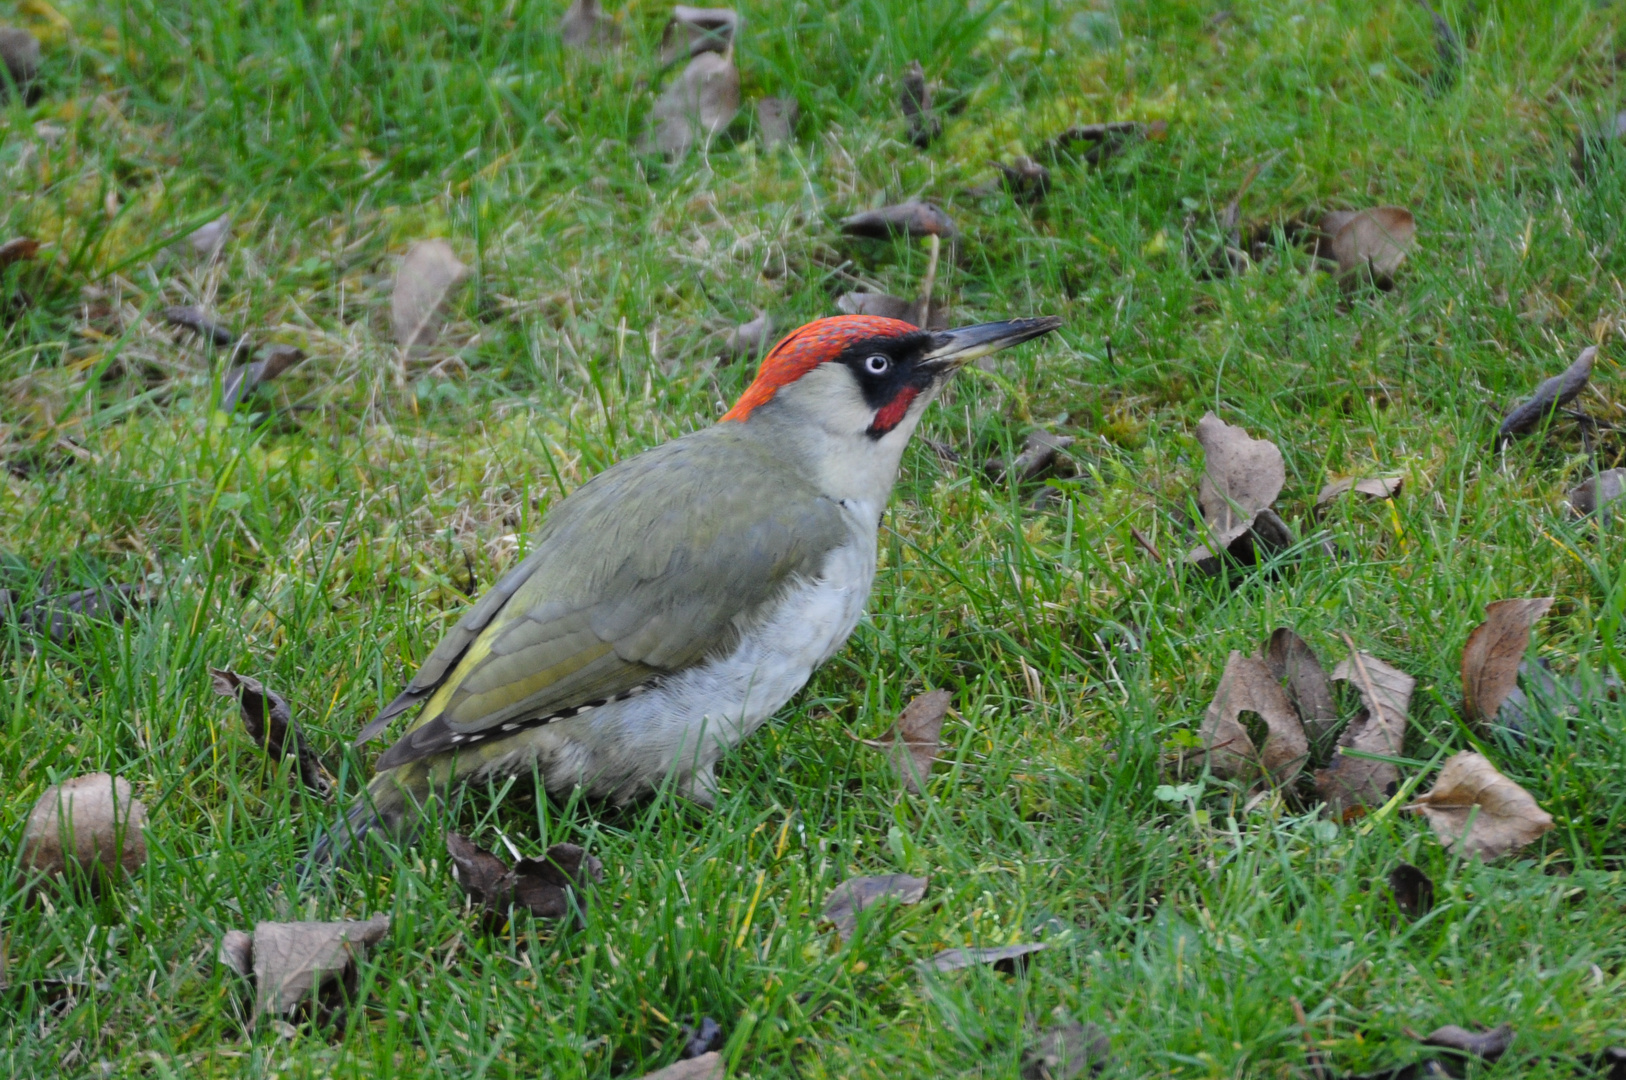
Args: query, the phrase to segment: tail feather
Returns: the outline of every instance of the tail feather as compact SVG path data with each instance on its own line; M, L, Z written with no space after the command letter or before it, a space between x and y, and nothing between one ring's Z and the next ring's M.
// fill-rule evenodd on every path
M414 762L382 773L373 779L340 821L322 829L301 867L300 880L305 881L322 870L344 866L352 862L371 834L378 833L383 838L398 844L410 843L422 825L421 805L428 799L431 788L429 768L423 762Z

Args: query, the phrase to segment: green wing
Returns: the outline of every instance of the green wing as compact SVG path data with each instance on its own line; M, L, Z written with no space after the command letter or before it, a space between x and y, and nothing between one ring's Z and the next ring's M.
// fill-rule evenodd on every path
M665 674L732 650L742 626L794 576L816 578L828 552L846 541L849 531L840 507L770 455L739 424L705 429L623 462L588 482L550 512L533 553L478 601L435 650L402 694L362 731L358 743L376 735L394 718L423 700L429 702L417 725L379 759L380 770L423 758L499 725L563 714L634 690Z

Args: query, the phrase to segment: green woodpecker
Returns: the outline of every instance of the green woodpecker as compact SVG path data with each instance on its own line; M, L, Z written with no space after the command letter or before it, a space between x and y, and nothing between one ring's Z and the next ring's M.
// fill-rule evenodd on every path
M378 736L394 718L422 704L417 721L376 763L376 776L344 824L318 841L312 863L335 862L358 837L381 826L403 839L429 793L461 782L535 772L551 793L583 786L590 795L624 803L672 778L686 796L709 806L715 796L714 764L803 688L814 670L843 646L861 616L876 573L878 528L907 444L927 406L956 371L969 361L1054 330L1057 318L1016 319L936 332L884 317L845 316L817 320L789 334L767 354L755 379L722 421L621 462L588 481L548 512L530 554L472 606L399 695L358 735L358 745Z

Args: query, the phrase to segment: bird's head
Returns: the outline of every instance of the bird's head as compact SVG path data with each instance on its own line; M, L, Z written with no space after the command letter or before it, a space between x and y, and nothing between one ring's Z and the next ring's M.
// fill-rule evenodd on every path
M791 332L765 356L756 378L722 420L749 423L768 418L815 425L832 435L878 442L906 442L925 408L953 374L970 361L1051 331L1062 323L1057 317L1016 319L940 331L924 330L902 320L855 315L818 319Z

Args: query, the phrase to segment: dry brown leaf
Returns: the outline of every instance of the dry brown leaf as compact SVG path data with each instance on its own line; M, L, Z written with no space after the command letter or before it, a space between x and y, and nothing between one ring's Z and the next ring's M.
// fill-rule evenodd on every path
M1496 1061L1511 1047L1515 1032L1511 1025L1505 1023L1488 1031L1474 1032L1455 1025L1448 1025L1438 1028L1422 1039L1423 1044L1453 1050L1492 1062Z
M1223 550L1249 530L1261 512L1271 506L1285 482L1285 468L1280 450L1269 440L1251 438L1243 428L1227 424L1210 412L1198 423L1196 435L1205 452L1205 472L1199 490L1199 503L1210 537L1210 543L1193 551L1187 558L1195 563Z
M51 596L32 605L17 616L18 624L48 637L55 643L62 645L72 644L81 629L94 622L120 623L146 598L141 587L136 585L118 585L94 587Z
M760 357L771 344L774 327L773 319L766 313L759 313L755 318L734 328L724 336L720 354L725 361L731 362L738 359Z
M919 794L937 756L940 734L944 718L953 698L950 691L940 690L918 695L906 705L889 735L879 740L865 740L866 745L886 751L906 790Z
M698 1057L679 1061L662 1069L646 1074L639 1080L725 1080L725 1063L718 1052L712 1051Z
M914 237L938 236L951 239L959 235L954 222L941 208L930 202L912 199L904 202L854 214L844 219L841 224L842 230L849 235L877 239L903 235Z
M1507 413L1498 430L1497 440L1498 446L1512 435L1529 433L1546 421L1556 410L1570 403L1584 390L1590 378L1598 350L1596 346L1589 346L1581 352L1576 360L1562 373L1542 382L1531 397L1517 405Z
M888 900L894 900L901 905L914 905L923 898L929 882L928 878L899 874L850 878L836 886L828 895L823 910L823 917L834 924L839 937L843 939L850 937L856 928L859 912Z
M1423 870L1409 864L1402 863L1391 872L1388 879L1392 895L1399 910L1412 918L1418 918L1426 914L1432 909L1434 901L1434 883Z
M414 243L404 257L394 283L391 304L392 333L397 344L406 355L426 349L438 338L443 306L451 296L469 277L469 269L458 259L449 243L441 239L430 239Z
M1529 844L1554 827L1553 820L1521 786L1499 773L1486 757L1474 752L1460 752L1446 761L1432 789L1406 808L1424 815L1441 841L1458 855L1491 859Z
M117 871L132 875L145 864L147 853L145 841L146 810L133 796L130 784L105 772L75 777L46 789L32 808L23 833L21 865L26 879L38 874L44 878L60 878L71 872L87 875L93 888Z
M305 357L304 351L294 346L278 345L268 349L263 359L251 363L235 365L222 376L220 411L228 413L234 411L238 404L261 384L271 381L287 369L303 361Z
M1604 516L1608 516L1607 508L1626 493L1626 468L1616 468L1603 471L1585 480L1570 491L1568 497L1570 505L1578 516L1591 516L1603 508L1606 512Z
M1018 203L1032 205L1042 202L1049 192L1051 181L1050 170L1026 155L1017 155L1009 165L997 161L993 163L1001 172L1004 185Z
M290 753L296 758L297 776L307 790L323 798L330 798L334 789L334 782L305 740L285 698L265 687L259 680L224 669L210 668L210 672L216 694L237 699L245 728L256 745L275 761Z
M697 139L708 140L726 127L738 112L740 101L740 76L731 59L713 52L703 52L694 57L656 102L651 112L652 124L639 146L645 152L658 150L674 160L686 155Z
M1213 700L1206 712L1200 734L1212 772L1225 779L1256 780L1261 766L1277 785L1286 785L1298 774L1308 756L1308 743L1300 720L1278 680L1264 661L1232 651ZM1253 712L1264 721L1268 733L1262 750L1256 747L1239 718L1242 712Z
M468 895L485 909L484 925L491 930L501 929L511 907L521 907L542 918L563 918L585 903L585 888L603 881L602 862L577 845L565 843L550 846L542 859L521 858L511 870L501 859L456 833L445 834L455 879Z
M561 19L559 26L562 41L567 46L581 51L616 46L622 41L622 32L613 19L604 12L599 0L574 0Z
M0 270L16 262L31 260L35 257L41 246L40 242L31 238L19 237L0 243Z
M757 128L763 145L768 148L793 142L795 126L799 115L799 104L795 98L768 97L759 99L756 105Z
M1058 435L1041 429L1031 432L1026 438L1023 449L1008 466L1000 459L990 463L989 472L996 479L1009 477L1020 483L1031 481L1047 471L1055 464L1061 451L1072 445L1075 440L1072 436Z
M168 323L188 330L218 346L229 345L238 340L238 335L228 327L224 326L208 313L196 306L171 306L163 309L162 316Z
M1101 1071L1110 1060L1110 1039L1098 1026L1074 1021L1053 1026L1042 1033L1037 1046L1026 1052L1020 1075L1023 1080L1073 1080L1086 1074Z
M661 51L662 63L668 65L687 57L693 57L706 52L727 53L738 35L741 18L735 10L677 5L664 30Z
M1012 973L1025 966L1029 955L1047 949L1047 945L1042 942L1014 945L979 948L956 948L945 950L916 965L918 969L945 973L963 969L980 964L988 964L1000 971Z
M338 985L353 990L358 960L365 958L366 950L382 940L390 928L390 917L382 914L365 921L317 922L260 922L255 928L251 943L245 948L240 932L222 947L222 961L239 971L245 951L250 957L257 993L256 1014L288 1015L309 998L318 997Z
M847 292L838 297L834 306L844 314L868 315L899 320L929 329L945 329L948 324L948 304L935 300L929 302L929 312L922 318L921 303L917 300L909 300L884 293L864 292Z
M253 976L253 934L239 930L233 929L227 931L223 936L218 956L220 962L245 978Z
M185 238L185 243L194 255L205 261L210 261L218 256L230 238L231 232L231 214L225 214L200 227Z
M1323 238L1323 255L1337 262L1339 278L1350 279L1369 273L1372 281L1383 289L1391 285L1393 275L1415 244L1416 224L1412 213L1404 208L1388 206L1358 211L1334 211L1323 216L1320 227Z
M1129 121L1076 125L1065 130L1047 143L1048 154L1053 157L1064 154L1077 156L1090 166L1098 166L1139 138L1162 139L1166 132L1166 122L1160 120L1148 125ZM1076 143L1088 144L1080 151L1073 149Z
M30 32L19 28L0 27L0 59L14 84L26 94L37 77L41 61L40 43ZM0 80L0 100L4 100L8 90L3 80Z
M1410 697L1416 682L1411 676L1367 653L1355 653L1334 668L1333 681L1350 681L1358 688L1365 708L1344 731L1328 767L1316 773L1315 782L1322 799L1337 813L1361 805L1377 806L1389 799L1399 778L1398 768L1389 762L1345 755L1343 749L1393 757L1400 755L1404 740Z
M941 132L941 123L932 108L932 94L919 59L910 61L899 81L899 97L900 107L907 121L911 143L920 149L926 149Z
M1552 606L1554 597L1500 600L1487 605L1484 621L1471 632L1463 649L1461 664L1465 711L1470 720L1485 723L1492 721L1517 682L1519 667L1528 648L1531 628Z
M1337 712L1325 671L1313 650L1292 629L1281 627L1274 632L1264 651L1263 659L1274 679L1285 688L1286 696L1293 705L1309 739L1317 743L1331 733L1337 722Z
M1374 477L1345 477L1332 479L1318 493L1315 504L1318 508L1324 507L1338 497L1347 493L1354 493L1377 499L1392 498L1398 494L1403 484L1403 477L1398 475Z

